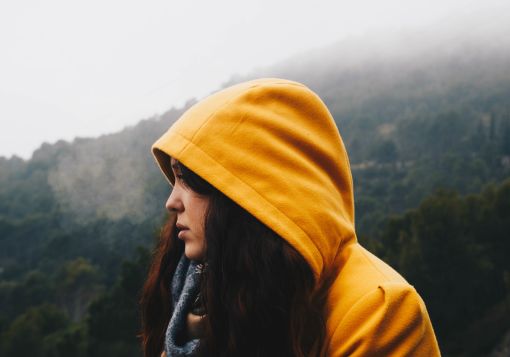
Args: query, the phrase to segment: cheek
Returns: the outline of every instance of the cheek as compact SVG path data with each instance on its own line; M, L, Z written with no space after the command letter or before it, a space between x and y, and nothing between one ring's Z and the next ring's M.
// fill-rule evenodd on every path
M194 220L196 224L197 231L201 233L202 235L205 231L205 223L208 206L209 202L206 200L202 199L197 199L195 203L194 216Z

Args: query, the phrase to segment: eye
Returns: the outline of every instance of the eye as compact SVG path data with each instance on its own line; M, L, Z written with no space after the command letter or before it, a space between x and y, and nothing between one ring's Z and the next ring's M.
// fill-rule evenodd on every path
M176 173L175 175L176 179L176 182L178 182L184 187L188 187L188 185L184 178L185 177L181 174Z

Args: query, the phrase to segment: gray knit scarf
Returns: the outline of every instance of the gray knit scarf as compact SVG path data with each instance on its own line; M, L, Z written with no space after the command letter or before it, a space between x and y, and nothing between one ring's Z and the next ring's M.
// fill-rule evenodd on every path
M186 323L187 315L190 311L199 291L200 285L200 269L197 262L189 260L183 254L180 259L172 279L171 288L171 292L173 304L173 312L166 331L165 344L165 350L168 357L173 357L196 356L199 342L200 340L196 339L185 341Z

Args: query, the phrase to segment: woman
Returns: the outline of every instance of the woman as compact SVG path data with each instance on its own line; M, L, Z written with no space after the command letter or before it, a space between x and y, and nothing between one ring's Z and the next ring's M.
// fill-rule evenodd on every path
M153 153L161 170L174 188L166 204L171 216L164 230L145 286L142 300L143 344L145 356L159 356L164 350L167 356L205 355L212 356L439 356L438 345L424 304L416 291L397 272L359 245L354 229L354 207L352 179L346 150L330 113L318 96L301 84L281 79L261 79L240 84L211 95L188 110L153 146Z

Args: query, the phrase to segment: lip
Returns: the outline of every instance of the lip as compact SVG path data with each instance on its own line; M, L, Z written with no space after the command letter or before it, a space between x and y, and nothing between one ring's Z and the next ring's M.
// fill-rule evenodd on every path
M187 226L183 225L180 223L176 223L176 228L180 230L184 230L189 229Z
M179 231L178 234L178 238L182 240L184 239L185 230L186 231L190 229L188 227L183 225L179 223L176 223L176 227Z
M184 239L184 236L185 232L189 230L190 229L183 229L179 231L178 234L178 238L182 240Z

